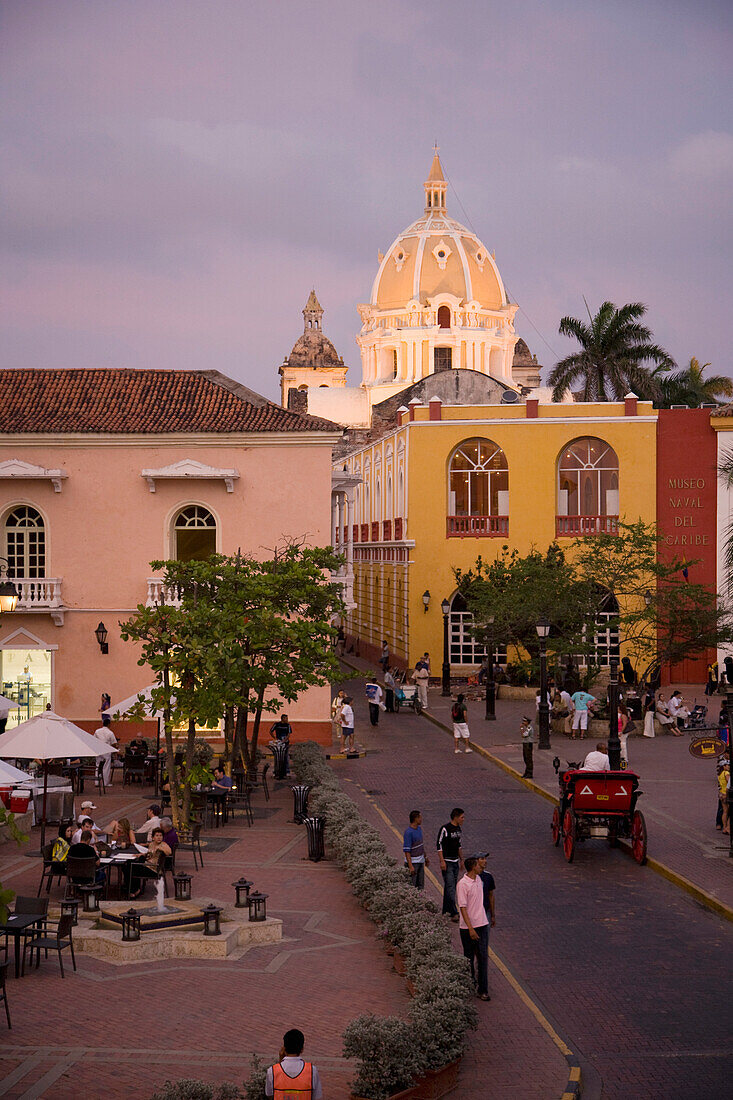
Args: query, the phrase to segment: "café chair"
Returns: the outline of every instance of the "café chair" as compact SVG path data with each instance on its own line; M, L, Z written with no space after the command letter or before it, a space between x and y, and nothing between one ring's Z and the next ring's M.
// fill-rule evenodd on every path
M25 975L26 953L29 947L32 953L36 951L36 969L40 964L40 953L43 948L47 955L48 950L57 950L62 980L65 976L63 966L62 951L69 947L71 955L73 968L76 972L76 968L72 936L73 918L70 914L63 914L55 925L51 922L45 921L43 929L33 932L27 937L24 945L21 976Z
M267 775L270 768L270 763L269 761L264 764L262 771L260 781L249 781L249 786L251 790L255 790L262 789L264 793L267 802L270 798Z
M84 885L94 885L96 878L96 857L80 858L68 856L66 862L67 884L66 897L74 897L76 893L76 887Z
M38 915L45 918L48 912L49 898L45 898L24 896L16 896L13 911L14 914L23 915ZM29 928L22 933L25 940L32 933L33 929ZM8 936L6 932L5 941L5 951L7 957L8 951Z
M40 896L44 880L47 882L46 891L49 895L54 876L59 879L59 886L62 880L66 877L66 864L63 862L57 862L52 859L52 852L54 841L43 846L42 851L43 867L38 889L37 896Z
M4 1005L8 1029L12 1029L11 1019L9 1011L6 986L6 979L8 966L8 962L6 961L0 964L0 999Z
M198 871L197 852L203 869L204 864L200 841L200 837L202 826L200 822L191 823L188 834L188 840L179 838L178 850L183 851L191 851L194 859L195 870Z
M96 777L98 789L100 795L106 795L106 787L104 775L105 758L101 758L96 765Z

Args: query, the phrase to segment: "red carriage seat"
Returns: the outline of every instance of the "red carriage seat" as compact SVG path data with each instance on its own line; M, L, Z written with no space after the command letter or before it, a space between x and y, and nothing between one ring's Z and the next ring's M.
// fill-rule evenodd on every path
M630 812L632 796L638 785L638 776L632 772L592 772L574 771L567 776L573 788L572 803L576 812L581 812L602 814L617 813L626 814Z

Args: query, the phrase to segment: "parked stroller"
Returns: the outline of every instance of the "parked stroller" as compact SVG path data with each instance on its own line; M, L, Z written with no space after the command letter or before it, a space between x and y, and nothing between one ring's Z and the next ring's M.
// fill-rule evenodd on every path
M705 728L706 726L707 706L695 704L688 718L687 728L691 730Z

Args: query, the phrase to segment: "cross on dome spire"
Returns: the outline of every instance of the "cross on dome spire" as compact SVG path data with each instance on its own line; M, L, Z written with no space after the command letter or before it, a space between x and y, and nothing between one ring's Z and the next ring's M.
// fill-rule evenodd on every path
M436 142L433 147L434 155L428 178L424 184L426 198L425 207L425 213L439 212L445 213L446 207L446 194L447 186L439 156L439 148Z
M323 310L318 300L314 289L312 289L303 312L304 322L304 332L316 330L321 332L322 326L322 322Z

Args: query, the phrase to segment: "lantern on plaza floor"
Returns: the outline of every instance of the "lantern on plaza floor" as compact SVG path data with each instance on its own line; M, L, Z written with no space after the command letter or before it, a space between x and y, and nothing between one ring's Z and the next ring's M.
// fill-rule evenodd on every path
M242 876L239 880L231 884L234 888L236 892L236 898L235 907L239 908L243 908L248 906L250 888L254 883Z
M70 898L68 899L63 899L60 904L60 910L61 916L69 915L72 919L72 926L78 926L78 915L79 901L76 899Z
M103 884L94 884L96 885L82 886L79 887L82 893L83 905L83 912L88 913L99 913L100 909L99 900L104 888Z
M223 908L210 904L202 910L204 921L203 936L213 936L221 934L220 923L220 916Z
M180 872L173 875L174 889L174 894L175 900L180 900L184 901L191 900L192 882L192 876L185 872Z
M267 919L266 910L266 899L270 896L256 891L249 895L248 901L249 911L249 922L262 922Z
M122 933L122 940L128 942L139 941L141 934L141 924L139 912L133 907L121 915Z

